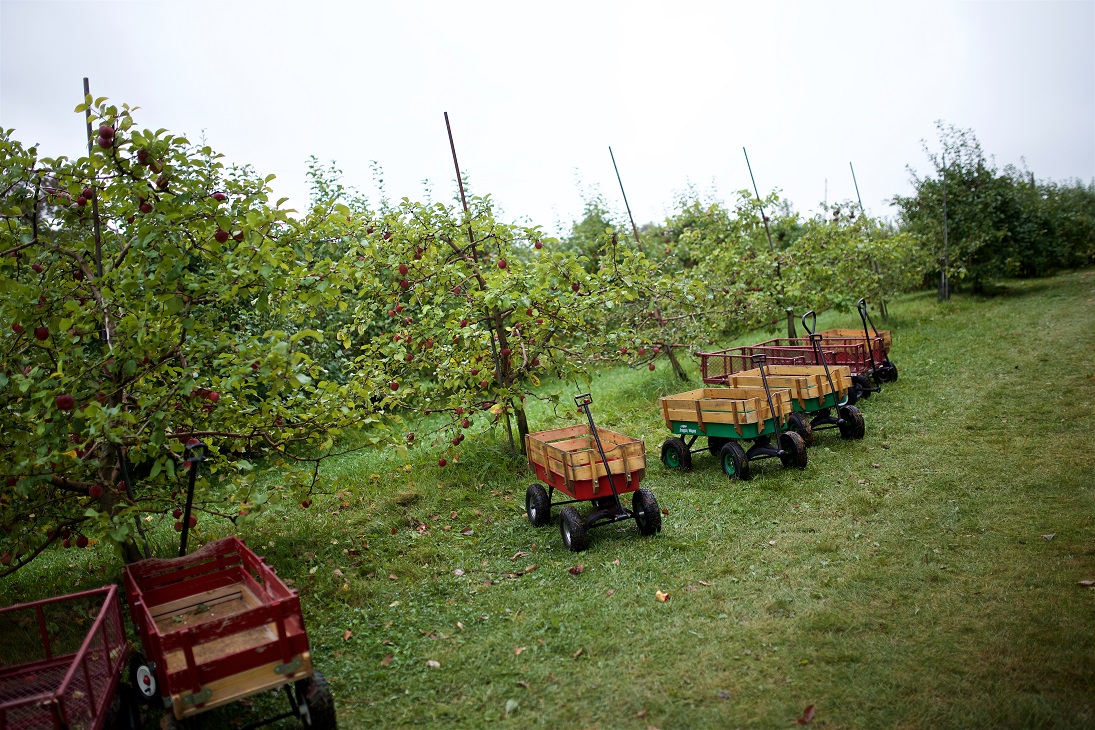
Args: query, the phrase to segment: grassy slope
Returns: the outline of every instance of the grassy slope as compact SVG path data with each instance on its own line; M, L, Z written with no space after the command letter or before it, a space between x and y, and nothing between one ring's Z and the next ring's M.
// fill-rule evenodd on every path
M844 442L833 432L820 433L806 472L784 471L773 461L761 462L749 482L729 482L709 455L696 455L692 473L668 473L656 459L665 432L655 398L684 389L662 372L616 370L596 378L592 389L597 423L647 440L649 485L668 514L659 537L642 540L631 523L595 530L591 549L577 556L564 550L555 526L535 531L522 516L527 470L490 436L470 438L460 449L462 463L441 469L429 444L401 457L367 453L328 467L344 495L264 523L244 537L300 589L317 664L331 680L344 727L528 725L565 723L583 727L787 727L811 703L825 727L1090 726L1095 723L1095 596L1076 581L1095 578L1095 305L1095 272L1014 284L1008 294L988 299L957 298L945 307L926 294L909 297L892 306L893 358L901 368L900 382L862 404L869 433L861 442ZM70 590L73 565L81 583L97 584L120 569L106 554L73 559L73 551L52 556L0 587L7 601ZM250 718L259 708L236 707L210 715L212 727ZM535 429L576 421L532 409ZM851 318L823 316L821 326L852 324ZM654 600L657 589L671 594L666 604Z

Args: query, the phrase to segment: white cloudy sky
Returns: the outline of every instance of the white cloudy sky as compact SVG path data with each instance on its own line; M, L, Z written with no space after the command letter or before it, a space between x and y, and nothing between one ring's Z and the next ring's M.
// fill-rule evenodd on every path
M747 147L761 193L780 187L800 211L812 211L827 194L830 201L855 196L848 164L854 162L865 204L874 214L890 214L886 198L909 190L907 166L927 167L920 141L936 142L934 120L971 128L999 165L1024 161L1040 179L1095 178L1095 1L951 2L620 1L488 2L474 0L375 2L203 0L102 1L0 0L0 124L50 155L78 155L84 142L82 117L72 113L88 75L93 94L140 107L139 124L204 138L231 160L277 175L274 190L300 209L307 203L306 159L336 160L348 183L376 197L370 161L383 165L388 196L421 199L428 179L438 199L448 197L454 178L442 112L451 116L460 160L476 191L493 195L510 219L527 218L552 230L581 214L583 186L598 189L623 210L607 147L613 148L637 221L661 220L688 184L727 197L750 184L741 148Z

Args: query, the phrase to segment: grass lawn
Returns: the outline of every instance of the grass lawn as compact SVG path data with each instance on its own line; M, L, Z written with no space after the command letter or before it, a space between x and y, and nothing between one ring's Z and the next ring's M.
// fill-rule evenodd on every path
M442 447L423 443L407 454L365 452L325 466L337 495L318 498L312 509L278 512L242 535L300 591L316 664L330 680L343 728L572 726L582 728L790 727L813 704L813 725L834 728L921 727L1095 727L1095 591L1077 584L1095 577L1095 270L1014 283L991 298L958 297L941 305L930 292L908 296L890 305L899 381L861 404L868 433L862 441L842 441L834 430L819 434L805 471L781 469L777 459L759 462L750 481L729 481L711 456L696 454L692 472L668 472L657 459L666 432L656 398L698 386L674 382L668 370L606 370L591 385L597 424L646 440L649 485L666 513L660 535L642 539L631 521L594 530L591 549L578 555L564 550L556 524L535 530L524 517L524 489L534 480L497 433L470 434L455 465L435 466ZM120 565L109 551L57 551L0 584L0 600L9 603L101 583L120 574ZM233 727L274 706L266 698L208 713L205 727ZM529 420L535 430L579 422L533 404ZM855 325L855 315L824 315L820 327ZM159 531L165 549L175 535Z

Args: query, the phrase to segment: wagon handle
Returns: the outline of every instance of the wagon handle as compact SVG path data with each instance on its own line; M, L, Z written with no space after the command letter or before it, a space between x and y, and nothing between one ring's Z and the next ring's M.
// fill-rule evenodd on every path
M587 393L575 396L575 402L577 406L583 410L586 416L600 456L608 478L610 488L616 503L618 515L624 513L612 476L602 444L589 407L592 402L591 394Z
M191 439L185 446L186 456L185 463L189 464L189 479L182 526L179 557L186 556L188 538L198 464L205 460L204 450L206 445L198 439Z
M751 356L753 364L758 366L762 378L762 382L765 392L770 411L771 416L776 424L777 445L778 447L778 435L785 425L780 417L782 414L777 415L772 398L770 388L766 378L765 367L768 355L764 353L756 353Z
M876 337L882 347L883 342L882 338L869 315L867 304L865 298L860 298L857 302L857 307L863 323L864 331L871 360L872 371L874 370L873 347L872 349L870 331L873 330L875 339ZM883 352L884 356L889 353Z
M824 337L820 334L816 333L816 314L814 310L811 310L802 315L802 322L808 333L810 341L815 353L816 357L823 366L830 390L833 394L836 392L828 365L827 361L821 348L821 343ZM837 404L837 408L847 405L849 397L849 393L846 389L844 401ZM810 324L806 323L809 316Z

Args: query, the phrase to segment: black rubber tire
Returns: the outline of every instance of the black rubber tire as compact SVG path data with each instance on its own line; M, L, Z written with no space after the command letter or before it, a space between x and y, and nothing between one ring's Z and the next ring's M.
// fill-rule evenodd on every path
M132 651L128 661L128 681L134 692L134 696L137 702L157 708L163 708L163 700L158 690L158 680L155 673L149 665L145 656L139 651ZM150 680L152 684L147 684L141 680L146 677ZM147 672L142 672L142 668Z
M814 435L812 425L810 420L804 413L798 412L792 412L788 418L788 428L798 433L803 440L807 447L814 443Z
M529 521L533 527L542 527L550 523L550 498L542 485L536 483L529 486L526 492L526 509Z
M141 730L140 707L141 703L136 696L136 691L125 681L118 683L116 694L108 708L105 726L111 730Z
M898 371L896 366L886 358L883 362L881 370L882 377L885 382L896 382L898 379Z
M574 506L566 506L559 513L560 532L564 546L572 552L580 552L589 547L590 539L584 521Z
M782 452L780 458L784 468L796 468L803 469L807 466L808 458L806 445L801 436L796 431L784 431L779 436L779 446Z
M337 719L333 696L324 676L318 670L314 670L310 678L297 684L297 698L298 704L306 704L308 709L308 720L303 722L304 727L314 730L337 730Z
M634 492L632 500L633 514L640 534L644 536L651 536L661 531L662 523L662 517L659 506L655 497L649 489L643 487Z
M728 441L720 451L719 458L722 470L728 477L746 480L750 477L749 461L744 450L736 441Z
M849 400L850 404L859 400L869 399L872 394L872 386L869 378L863 375L852 375L853 388L857 391L855 400Z
M859 395L857 387L853 384L849 386L846 392L847 401L847 405L851 405L856 403L859 399Z
M721 452L723 446L731 441L729 438L723 437L708 437L708 450L711 455L717 458Z
M675 437L666 440L662 445L661 454L661 461L667 468L677 470L684 470L686 471L691 469L691 454L683 439Z
M854 406L847 405L838 409L838 414L841 420L838 426L841 437L848 439L862 439L865 434L865 423L861 412Z

